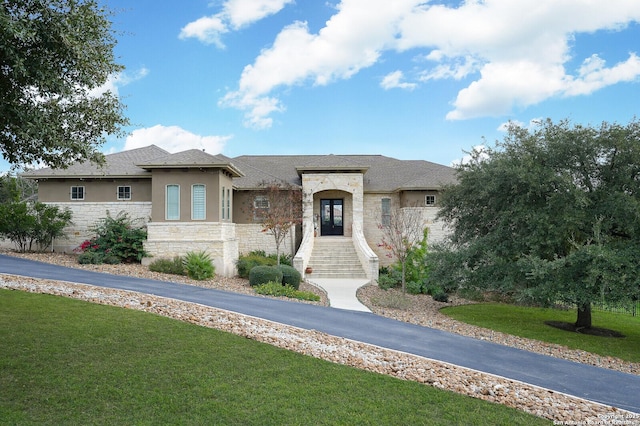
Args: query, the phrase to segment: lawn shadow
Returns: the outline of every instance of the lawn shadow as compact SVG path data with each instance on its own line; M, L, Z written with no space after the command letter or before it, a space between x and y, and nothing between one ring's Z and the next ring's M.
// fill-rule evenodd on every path
M557 321L544 321L546 325L566 331L595 336L613 338L622 338L626 337L625 335L616 331L608 329L596 327L578 327L573 323Z

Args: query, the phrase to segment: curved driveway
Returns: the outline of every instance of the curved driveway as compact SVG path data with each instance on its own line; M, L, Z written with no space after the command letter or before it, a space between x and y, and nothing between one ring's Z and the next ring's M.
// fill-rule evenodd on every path
M351 311L239 294L181 284L105 274L47 264L8 256L0 255L0 273L11 274L88 284L110 288L135 291L192 302L266 319L306 329L313 329L333 335L405 352L517 380L605 404L640 413L640 376L633 375L563 360L429 328L405 323L364 312Z

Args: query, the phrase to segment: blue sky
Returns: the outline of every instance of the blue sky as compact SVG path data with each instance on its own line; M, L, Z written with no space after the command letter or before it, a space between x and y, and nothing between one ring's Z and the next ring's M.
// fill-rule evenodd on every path
M185 2L148 0L101 0L114 11L113 27L118 33L117 58L127 69L111 79L105 88L117 92L127 106L126 113L132 122L128 138L109 139L103 150L107 153L154 144L174 152L194 147L232 157L245 154L381 154L403 159L422 159L448 165L473 147L503 138L502 126L511 119L527 127L532 120L549 117L555 120L568 118L576 123L597 125L603 121L627 123L640 113L640 2L625 0L590 1L578 0L480 0L458 1L376 0L311 1L297 0L190 0Z

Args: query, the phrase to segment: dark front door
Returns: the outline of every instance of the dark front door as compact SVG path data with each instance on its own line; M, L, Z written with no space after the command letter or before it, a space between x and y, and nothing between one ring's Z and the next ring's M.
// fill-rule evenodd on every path
M321 235L343 235L343 199L320 199L321 209Z

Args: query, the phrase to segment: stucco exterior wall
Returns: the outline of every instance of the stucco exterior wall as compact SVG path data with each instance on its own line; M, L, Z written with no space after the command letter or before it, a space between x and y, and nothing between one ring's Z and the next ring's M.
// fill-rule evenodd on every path
M137 202L151 202L151 179L78 179L68 178L59 180L40 180L38 183L38 200L42 202L64 202L81 203L116 202L120 203ZM117 194L118 186L131 186L131 200L117 200ZM71 187L80 186L85 188L84 192L85 200L71 200Z
M58 205L61 209L69 208L72 212L73 216L72 218L73 224L64 230L69 239L55 239L53 246L54 251L70 253L83 242L95 235L88 229L95 225L98 220L106 217L107 211L113 218L122 211L128 213L130 218L135 219L139 219L143 223L147 223L151 213L151 202L57 202L55 203L48 203Z
M217 169L206 170L192 169L158 169L153 171L153 183L152 190L153 204L152 217L154 222L166 222L166 185L180 185L180 219L174 222L191 222L192 185L197 184L205 185L206 220L196 222L221 222L221 206L222 188L229 191L233 199L232 182L230 178ZM231 222L231 218L225 218L224 222Z

